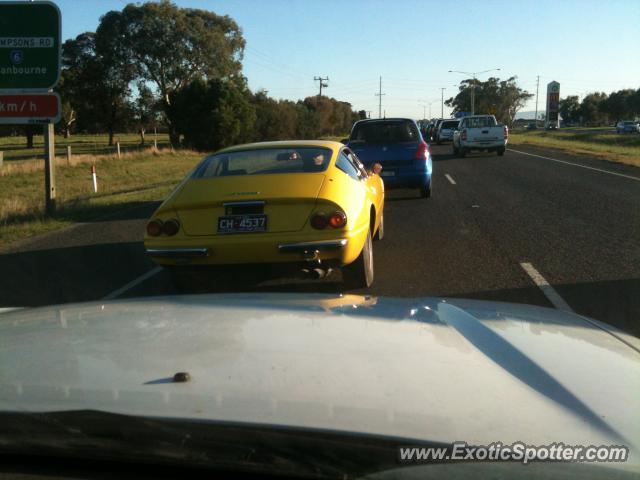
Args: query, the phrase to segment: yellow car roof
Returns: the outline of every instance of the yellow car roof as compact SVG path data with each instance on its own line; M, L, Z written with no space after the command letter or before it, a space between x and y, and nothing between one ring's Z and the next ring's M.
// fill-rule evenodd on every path
M230 152L247 150L251 150L273 148L300 147L320 147L329 148L335 151L345 146L340 142L321 140L288 140L286 141L280 141L260 142L237 145L220 150L216 153Z

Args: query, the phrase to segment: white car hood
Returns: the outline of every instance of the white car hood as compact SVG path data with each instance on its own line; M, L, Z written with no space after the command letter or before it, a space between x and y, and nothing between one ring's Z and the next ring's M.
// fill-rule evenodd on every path
M131 415L264 424L367 433L412 439L478 444L522 442L539 445L556 442L585 445L625 444L634 452L640 444L640 356L637 339L578 316L538 307L466 300L400 299L348 296L265 294L162 297L18 310L0 314L0 411L44 412L89 409ZM185 383L172 382L175 372L188 372L192 380ZM637 453L630 460L638 463Z

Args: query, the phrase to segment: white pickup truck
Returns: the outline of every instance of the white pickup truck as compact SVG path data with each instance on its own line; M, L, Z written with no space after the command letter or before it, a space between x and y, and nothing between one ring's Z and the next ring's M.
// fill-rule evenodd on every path
M508 127L497 123L496 118L492 115L474 115L463 118L453 136L453 154L463 157L472 150L491 151L495 151L500 156L504 155L508 141Z

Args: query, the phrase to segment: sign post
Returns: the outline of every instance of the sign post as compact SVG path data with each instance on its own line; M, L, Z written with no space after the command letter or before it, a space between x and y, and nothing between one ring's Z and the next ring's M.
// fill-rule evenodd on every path
M0 3L0 124L43 124L45 145L45 197L46 211L50 214L55 211L56 190L55 185L55 162L54 124L60 120L61 104L59 96L51 91L57 84L60 76L61 62L61 16L59 8L52 1L27 2L23 1L6 1Z
M559 128L559 101L560 83L553 81L547 85L547 95L546 114L545 129L555 129Z

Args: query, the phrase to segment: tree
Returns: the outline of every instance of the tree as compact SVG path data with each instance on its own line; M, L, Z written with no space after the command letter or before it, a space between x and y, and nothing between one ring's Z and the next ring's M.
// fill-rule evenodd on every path
M142 4L129 4L120 12L111 10L101 21L101 25L108 17L116 28L110 31L109 41L115 50L126 53L129 64L136 66L138 78L154 83L161 100L172 144L178 144L177 118L173 115L178 111L171 106L172 95L197 79L231 79L240 75L242 57L245 43L240 29L234 20L227 16L219 16L212 12L196 9L179 8L168 0L149 2Z
M584 97L580 105L579 112L582 122L586 123L589 125L600 125L608 123L608 118L604 108L605 103L608 97L606 93L602 92L589 93Z
M120 50L108 41L113 29L112 18L103 18L97 33L87 32L65 42L63 46L63 66L62 81L58 89L65 105L67 113L65 135L69 135L73 116L77 116L77 121L89 130L107 130L109 134L109 146L114 144L114 132L118 129L123 130L131 119L131 107L128 100L130 93L129 85L133 78L134 70Z
M237 79L222 80L218 79L207 80L197 79L170 95L169 102L172 117L176 120L173 126L177 134L184 134L185 145L200 150L214 151L227 146L248 141L253 133L253 127L255 120L255 110L250 101L250 95L244 81Z
M490 113L495 115L497 119L511 127L515 119L516 114L533 95L517 86L516 77L511 77L502 81L498 78L492 77L484 82L474 79L467 79L460 82L459 93L445 101L446 105L453 108L453 113L471 111L471 103L472 90L475 96L474 105L474 111L478 113Z
M155 125L157 121L158 103L151 90L144 82L139 82L137 86L137 96L133 104L134 122L140 135L141 145L145 145L145 135L147 127L151 124Z
M574 123L579 121L579 112L580 104L577 96L569 96L565 98L560 100L559 107L559 112L564 122Z
M627 90L622 90L611 93L607 99L602 104L603 110L610 115L616 122L623 119L632 117L634 113L633 98L635 91L632 89L625 89Z

